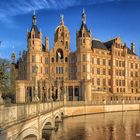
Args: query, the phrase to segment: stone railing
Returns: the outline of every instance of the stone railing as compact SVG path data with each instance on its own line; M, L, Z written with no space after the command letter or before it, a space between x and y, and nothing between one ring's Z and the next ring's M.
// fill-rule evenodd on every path
M11 125L22 120L25 120L30 118L35 117L40 114L48 113L49 112L57 109L63 106L63 102L48 102L46 103L39 103L23 104L17 104L9 106L1 105L0 106L0 127L6 127L7 125Z
M93 101L89 102L81 101L67 101L64 105L64 102L63 101L53 102L42 103L38 102L39 103L22 104L16 104L8 106L4 105L0 105L0 127L5 127L19 122L23 120L29 119L33 117L35 117L42 114L50 112L64 106L70 107L71 106L90 106L95 105L93 106L100 105L115 105L132 104L140 104L140 101L135 101L136 100L132 101Z

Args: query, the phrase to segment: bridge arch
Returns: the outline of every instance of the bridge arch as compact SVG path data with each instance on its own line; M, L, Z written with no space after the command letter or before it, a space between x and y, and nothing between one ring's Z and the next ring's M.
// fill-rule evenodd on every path
M41 132L45 126L46 125L51 126L49 127L53 127L53 122L51 117L47 117L42 123L41 128Z
M32 127L28 127L30 128L25 129L18 134L15 140L25 140L23 139L31 135L36 137L37 139L38 140L39 138L39 133L37 129L38 128Z

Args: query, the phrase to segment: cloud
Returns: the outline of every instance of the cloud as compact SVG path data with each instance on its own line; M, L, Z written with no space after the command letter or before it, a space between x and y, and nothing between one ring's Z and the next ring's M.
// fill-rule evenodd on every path
M121 1L119 0L8 0L4 0L0 2L0 19L8 20L10 20L6 17L13 16L21 14L24 14L30 12L34 10L51 9L57 10L58 9L63 9L74 6L81 5L86 5L98 3L101 3L115 1Z

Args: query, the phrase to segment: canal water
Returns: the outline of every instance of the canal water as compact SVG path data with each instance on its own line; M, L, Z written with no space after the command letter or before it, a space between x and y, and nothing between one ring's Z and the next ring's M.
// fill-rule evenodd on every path
M140 112L136 111L131 111L133 112L121 112L111 113L97 114L81 116L66 118L58 125L58 129L54 131L46 132L43 134L44 140L140 140Z

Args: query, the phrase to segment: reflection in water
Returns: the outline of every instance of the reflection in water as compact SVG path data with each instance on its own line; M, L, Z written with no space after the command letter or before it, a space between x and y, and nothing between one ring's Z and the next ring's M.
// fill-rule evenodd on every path
M59 124L59 126L58 130L54 131L50 131L49 135L47 131L43 136L45 140L140 140L140 136L137 136L135 135L138 134L140 135L140 112L118 112L116 113L97 114L91 115L81 116L68 118L63 120L63 122ZM123 114L123 118L122 116Z

